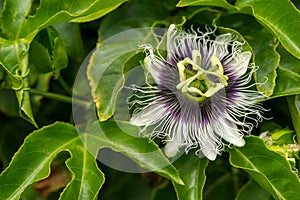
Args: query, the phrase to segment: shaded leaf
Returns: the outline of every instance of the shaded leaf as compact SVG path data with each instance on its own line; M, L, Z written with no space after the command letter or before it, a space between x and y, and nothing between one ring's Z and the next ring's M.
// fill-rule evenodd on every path
M280 66L291 71L300 75L300 60L295 57L292 55L281 46L283 45L278 45L276 49L277 51L280 55Z
M285 158L278 154L267 149L262 140L254 136L244 138L246 139L246 146L239 148L228 149L230 156L230 163L234 166L242 169L250 175L261 187L267 191L276 199L297 199L300 194L300 183L298 178L296 174L292 171L290 166L288 162Z
M29 61L42 73L47 73L52 71L54 75L54 78L58 78L61 70L67 67L68 61L68 57L66 51L66 45L64 40L60 37L58 32L52 27L47 27L49 28L44 29L38 33L34 41L32 42L29 53L30 53Z
M57 31L58 31L61 38L63 38L66 42L67 52L69 56L79 62L80 62L84 59L85 53L85 51L83 41L81 35L80 28L79 24L75 23L72 23L64 22L62 23L57 24L54 26Z
M164 21L170 17L170 13L175 7L177 0L154 1L152 0L131 0L123 6L103 18L100 25L98 32L99 38L99 42L100 42L118 33L131 29L145 27L151 27L156 23L159 25L163 24L167 26L169 24ZM173 17L173 20L176 20L176 17Z
M199 157L192 153L188 154L190 155L182 155L179 159L174 162L174 165L177 169L185 185L180 185L176 183L173 182L177 196L178 199L182 199L187 200L187 199L194 200L199 200L203 199L203 190L206 179L205 170L208 164L208 160L206 158L200 159Z
M276 86L275 86L273 94L271 97L272 98L291 95L300 94L300 75L288 69L284 68L280 66L277 70Z
M173 186L170 181L164 181L163 183L156 187L152 190L151 199L149 200L158 200L165 199L172 200L176 200L176 194L174 190Z
M300 141L300 96L299 94L297 95L287 97L287 100L290 112L292 119L293 124L297 137L297 141Z
M17 117L19 116L18 111L18 106L16 97L13 91L0 89L0 111L8 116L13 117Z
M265 200L272 199L270 194L261 188L258 184L251 180L247 183L240 189L238 194L237 195L236 200Z
M223 7L223 8L231 10L236 8L230 4L225 0L180 0L178 4L177 5L178 7L193 6L212 6Z

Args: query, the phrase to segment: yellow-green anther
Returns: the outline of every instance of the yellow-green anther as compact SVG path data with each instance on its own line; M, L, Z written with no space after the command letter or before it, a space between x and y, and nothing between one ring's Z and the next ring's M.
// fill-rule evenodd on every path
M224 73L223 67L220 61L217 57L213 55L210 59L210 61L213 69L214 68L218 69L217 72L219 72L222 76Z
M187 89L188 92L197 94L201 96L207 96L198 89L194 87L190 87L188 88Z
M215 87L211 87L205 92L204 96L206 97L210 97L212 96L220 90L224 88L224 85L221 83L216 83Z
M186 80L184 72L185 70L185 66L184 65L185 61L183 60L184 61L179 61L177 64L178 70L180 81L181 82L185 81Z
M200 51L196 50L192 50L192 59L195 64L196 62L196 65L201 66L202 59ZM197 66L192 65L193 70L197 70L198 68L195 67Z

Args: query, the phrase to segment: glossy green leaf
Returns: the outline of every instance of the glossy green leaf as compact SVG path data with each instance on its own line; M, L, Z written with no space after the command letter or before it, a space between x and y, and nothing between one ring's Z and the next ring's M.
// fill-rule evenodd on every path
M33 112L32 112L30 96L29 91L25 89L28 88L28 82L25 78L24 85L24 89L18 90L16 92L15 91L18 102L19 108L19 113L22 118L26 120L32 124L36 127L38 127L34 119Z
M32 0L26 0L19 2L7 0L4 4L2 15L2 31L9 39L13 39L26 37L30 40L36 35L38 31L44 28L57 23L62 22L73 20L75 22L84 22L93 20L98 18L106 14L116 8L121 4L128 0L118 0L114 1L104 0L89 0L85 1L67 0L63 2L55 0L42 0L34 15L30 15Z
M258 1L254 0L238 0L235 5L237 8L242 9L246 7L251 7L253 16L259 20L262 24L270 29L277 37L283 46L292 54L296 57L300 59L300 41L299 39L300 35L299 31L300 27L300 22L299 20L300 16L300 12L293 5L290 1L286 0L275 1L263 0Z
M131 125L127 122L122 122L120 121L116 122L108 120L110 121L100 122L102 123L96 122L92 125L88 131L89 133L87 144L91 144L96 143L98 146L111 148L113 150L121 153L125 155L135 161L139 166L152 171L171 180L172 180L178 184L183 184L176 169L169 161L164 155L156 144L152 141L150 142L148 138L142 138L139 134L139 129L136 127ZM94 148L91 146L87 146L87 148Z
M26 187L33 183L46 177L49 173L49 168L52 160L59 152L66 151L70 152L71 158L67 160L67 166L72 173L72 179L61 195L61 199L95 199L100 188L104 181L104 177L102 173L98 168L95 159L99 148L109 147L126 155L138 162L140 166L155 171L159 174L168 178L180 184L182 182L176 170L162 153L154 142L150 142L145 138L137 138L125 133L113 122L108 121L101 124L95 123L87 133L78 134L76 129L72 125L58 122L52 125L44 127L30 134L25 140L24 144L15 155L10 164L0 176L0 199L18 199ZM138 135L138 129L127 124L122 124L123 129L130 131L130 133ZM162 165L162 168L157 167Z
M195 5L218 6L230 10L238 10L243 13L244 12L252 15L261 23L265 26L269 28L277 37L284 47L291 53L298 58L300 58L300 39L299 41L300 34L298 30L300 29L300 23L298 19L300 18L300 13L293 5L290 1L286 0L276 1L262 0L258 1L254 0L237 0L234 6L230 5L227 1L223 0L212 1L204 0L181 0L177 6L191 6ZM250 8L251 12L250 10L246 8Z
M293 124L297 137L297 141L300 141L300 96L299 94L297 95L287 97L287 100L290 112L292 119Z
M276 86L275 86L273 94L271 97L272 98L291 95L300 94L300 75L288 69L284 68L280 66L277 70Z
M228 149L230 156L230 163L234 166L242 169L250 175L261 187L267 191L276 199L297 199L300 194L300 183L298 178L296 174L292 171L290 166L288 162L285 158L278 154L274 152L267 149L262 140L254 136L244 138L246 139L246 143L245 147Z
M174 187L177 194L177 198L180 200L184 199L185 200L199 200L203 199L203 190L206 179L205 170L208 164L208 160L205 158L200 159L199 157L192 153L191 153L187 155L182 155L179 159L174 162L174 165L179 172L180 175L185 185L179 185L173 182Z
M6 40L1 38L0 41L0 63L6 72L10 81L11 86L16 92L19 108L19 112L22 117L37 127L32 113L30 99L28 90L29 84L28 79L28 75L30 71L28 68L28 54L26 53L28 50L28 43L25 39L20 39L13 41Z
M267 200L271 199L271 195L260 187L258 184L251 180L248 182L240 189L238 194L237 195L236 200Z
M229 1L223 0L180 0L180 1L177 5L178 7L193 6L212 6L223 7L223 8L231 10L236 8L227 2Z
M94 199L104 180L103 174L99 171L94 157L96 152L92 155L85 149L79 136L75 128L71 125L59 122L52 125L44 127L34 132L27 137L23 145L15 155L12 160L9 166L0 176L0 194L1 199L18 199L26 187L32 183L45 178L50 172L49 168L52 160L60 151L67 151L71 154L71 158L67 161L67 165L73 174L73 178L64 191L62 195L62 199L75 199L73 197L85 199ZM85 141L83 137L83 143Z
M283 45L278 45L276 49L277 51L280 55L280 66L291 71L300 75L300 59L298 59L292 55L281 46Z
M140 51L140 45L144 43L149 43L149 38L153 37L153 34L149 28L141 28L127 31L114 36L110 38L99 44L94 52L91 57L88 67L87 73L90 83L92 90L92 94L97 107L97 111L99 119L103 121L111 117L114 112L115 108L116 98L119 91L122 86L123 82L123 78L122 71L123 66L129 59Z
M14 41L11 41L0 38L0 63L6 72L10 81L11 86L16 92L19 108L19 112L22 117L37 127L32 113L30 99L28 90L29 84L28 79L28 75L30 71L28 68L28 54L26 53L28 50L28 41L23 39L19 39Z
M0 63L4 69L7 73L9 78L10 78L12 87L18 89L22 88L23 86L23 82L22 78L20 74L22 69L19 65L25 56L27 51L28 51L29 45L27 40L21 39L13 41L6 40L2 38L0 38Z
M276 38L267 30L257 22L255 20L253 17L242 14L232 14L228 15L224 15L217 19L216 24L220 26L230 27L239 32L245 39L250 46L253 52L253 57L255 64L258 68L254 75L255 82L260 83L264 83L257 85L258 90L262 92L267 96L271 96L273 92L275 85L275 80L277 75L276 70L279 65L279 55L275 49L277 45L276 42Z

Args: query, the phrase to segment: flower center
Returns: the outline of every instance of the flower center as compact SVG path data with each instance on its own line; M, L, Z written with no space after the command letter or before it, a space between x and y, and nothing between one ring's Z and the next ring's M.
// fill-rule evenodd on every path
M180 81L180 83L175 87L179 90L189 98L198 102L200 102L212 96L220 90L227 86L229 84L227 83L228 77L224 73L223 67L219 59L214 55L210 58L211 66L207 71L201 67L202 58L199 50L192 50L192 59L188 58L188 57L178 62L177 64Z

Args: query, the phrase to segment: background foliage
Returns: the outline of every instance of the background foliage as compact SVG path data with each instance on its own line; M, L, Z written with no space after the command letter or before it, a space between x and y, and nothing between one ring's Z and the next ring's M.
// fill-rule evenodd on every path
M299 170L300 112L300 24L299 1L278 0L214 0L168 0L164 1L152 0L88 0L84 1L66 0L2 0L1 5L0 61L0 127L0 199L172 199L286 199L291 200L298 199L300 194ZM185 27L192 25L199 27L210 26L217 26L219 32L234 32L247 41L245 46L253 51L253 60L259 68L254 75L254 82L265 83L256 88L267 96L263 103L264 108L271 109L264 115L271 119L259 123L250 136L246 137L246 146L239 148L234 147L227 150L213 162L198 158L192 153L182 156L172 164L160 150L158 144L145 138L138 138L138 128L131 126L127 121L114 121L112 117L115 112L119 90L125 82L124 73L135 67L144 56L139 49L127 49L139 45L141 41L156 42L154 36L141 29L134 35L129 36L126 41L117 41L112 45L105 44L105 40L121 32L135 28L150 27L167 27L172 23L181 24ZM135 162L136 167L154 171L134 174L118 171L108 167L97 160L105 149L120 152ZM81 82L74 83L77 73L84 77ZM74 119L74 115L78 110L82 111L81 119ZM96 108L97 116L94 121L90 116ZM82 62L88 63L85 69L80 68ZM84 58L94 49L93 53L84 62ZM101 80L96 76L102 74ZM148 155L147 152L156 152Z

